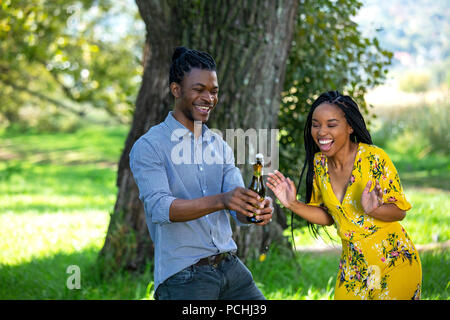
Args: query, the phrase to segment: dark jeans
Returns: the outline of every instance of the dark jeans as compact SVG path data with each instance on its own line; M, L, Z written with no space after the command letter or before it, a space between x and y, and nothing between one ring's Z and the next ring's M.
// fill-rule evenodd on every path
M193 265L186 268L172 276L159 285L154 295L156 300L266 300L261 292L256 286L250 271L240 260L237 256L230 254L216 267L208 265L199 266Z

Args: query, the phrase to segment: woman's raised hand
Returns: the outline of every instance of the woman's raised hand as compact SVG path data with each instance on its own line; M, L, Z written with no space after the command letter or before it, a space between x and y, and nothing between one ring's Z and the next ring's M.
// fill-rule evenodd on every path
M282 173L276 170L275 169L274 173L269 173L268 176L266 185L273 191L275 195L279 200L286 208L290 208L296 200L296 196L297 192L294 182L288 178L284 177Z
M364 190L363 191L361 198L361 204L366 214L369 214L375 210L382 205L383 205L383 193L379 183L377 179L375 186L372 191L369 192L370 189L373 181L369 180Z

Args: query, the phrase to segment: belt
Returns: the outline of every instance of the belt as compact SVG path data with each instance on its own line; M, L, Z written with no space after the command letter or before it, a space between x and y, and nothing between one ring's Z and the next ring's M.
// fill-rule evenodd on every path
M195 265L196 266L213 265L211 266L217 267L220 262L221 262L229 256L231 254L228 252L224 252L226 253L223 253L215 255L200 259Z

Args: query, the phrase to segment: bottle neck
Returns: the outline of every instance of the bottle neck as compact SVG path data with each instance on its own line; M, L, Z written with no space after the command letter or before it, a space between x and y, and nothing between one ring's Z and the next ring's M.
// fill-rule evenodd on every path
M260 161L257 161L257 163L253 165L253 169L254 169L253 175L258 178L261 177L262 169L262 165Z

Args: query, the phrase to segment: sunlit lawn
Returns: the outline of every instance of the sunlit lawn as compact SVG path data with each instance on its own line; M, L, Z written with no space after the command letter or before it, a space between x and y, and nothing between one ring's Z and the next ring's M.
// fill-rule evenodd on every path
M96 257L103 244L116 194L116 167L127 131L126 127L103 128L99 127L88 127L74 133L42 134L0 133L0 299L135 299L152 298L152 277L151 264L143 275L124 273L108 279L102 279L96 263ZM335 280L339 257L336 253L325 255L298 253L294 259L272 247L265 261L253 260L246 262L264 294L270 299L329 299L333 297ZM417 245L433 242L433 235L438 235L441 242L449 239L449 209L448 189L410 187L406 186L407 195L413 206L403 223ZM449 251L421 253L423 268L423 299L449 299L450 262ZM69 275L66 271L69 265L78 265L81 270L81 290L69 290L65 284ZM297 246L315 243L306 229L295 233Z

